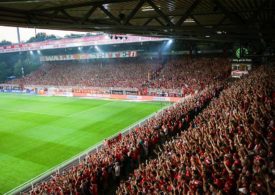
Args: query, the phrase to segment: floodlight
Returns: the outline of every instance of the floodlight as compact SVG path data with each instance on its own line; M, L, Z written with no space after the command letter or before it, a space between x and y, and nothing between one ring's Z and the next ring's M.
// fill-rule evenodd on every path
M169 39L168 43L169 45L173 43L173 39Z

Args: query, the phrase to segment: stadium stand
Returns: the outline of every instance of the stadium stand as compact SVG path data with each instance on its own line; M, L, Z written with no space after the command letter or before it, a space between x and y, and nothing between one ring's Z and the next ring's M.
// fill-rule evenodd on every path
M0 91L10 102L0 104L2 127L7 126L6 132L1 133L0 140L0 157L1 161L0 194L61 195L107 195L111 194L126 195L240 195L244 194L257 195L273 195L275 191L274 143L275 139L274 109L275 99L275 58L274 23L275 0L210 0L206 1L198 0L135 0L66 0L43 1L39 0L15 0L11 1L0 1L0 25L16 26L18 43L14 44L4 39L0 44ZM37 105L43 104L52 96L64 96L68 99L75 97L84 101L116 99L135 103L141 101L154 102L161 110L136 123L96 144L87 135L88 130L101 129L90 136L92 137L102 134L101 140L108 136L102 131L115 129L116 124L100 129L96 124L81 126L81 130L85 130L85 136L78 136L80 132L70 133L62 118L68 118L78 126L85 120L89 121L96 115L84 109L105 110L98 106L79 103L79 110L85 117L75 118L75 114L70 109L71 102L60 99L65 105L71 118L61 115L51 116L52 108L45 103L41 109L48 107L48 112L33 111L25 100L9 98L12 94L18 96L43 96L44 102L32 100ZM63 39L56 36L37 33L41 29L88 31L85 35L72 34ZM49 159L59 159L46 155L55 150L61 152L73 151L66 162L64 156L59 162L44 166ZM35 36L24 43L19 27L34 28ZM83 143L76 137L86 137L88 147L68 146L62 147L59 141ZM39 154L34 161L30 154L48 147L53 150L46 150L41 160ZM19 180L22 168L14 169L16 165L21 165L31 174ZM118 124L125 120L120 114L114 114L109 117ZM54 133L44 140L40 139L43 129L49 129ZM57 136L57 123L66 138ZM131 107L119 113L128 113L137 108ZM26 111L21 116L13 116L20 110ZM108 123L105 118L99 118L96 122ZM31 150L21 150L28 145L34 146ZM19 143L19 136L27 139L23 143ZM162 108L164 102L169 102L169 107ZM75 155L78 149L88 149ZM38 123L33 125L28 124L31 120ZM7 178L5 173L15 172ZM36 127L41 120L43 127ZM7 30L4 35L13 36ZM22 106L12 105L20 101ZM36 115L41 115L42 119L36 119ZM36 165L40 170L31 169ZM7 170L8 163L12 171ZM60 109L57 103L54 108ZM106 112L112 109L108 107ZM75 154L72 148L76 148Z
M229 74L230 68L228 59L217 58L215 59L200 58L202 59L189 59L181 58L174 60L170 60L164 64L162 64L156 60L155 61L137 60L118 61L92 63L84 63L76 64L72 63L52 64L46 64L36 71L23 78L8 82L12 84L37 85L66 86L97 87L104 87L133 88L137 88L142 95L152 95L154 96L161 95L157 92L161 90L162 94L174 96L185 96L201 90L217 81L217 80L226 78Z
M195 118L188 130L181 133L181 135L164 144L162 148L157 148L157 158L141 164L128 180L122 182L116 194L273 194L275 185L273 176L274 170L274 156L273 152L274 144L274 117L272 111L272 104L274 104L274 96L272 100L272 77L268 77L267 72L262 68L257 70L248 77L234 83L221 93L220 97L213 100L207 108Z
M89 155L78 165L73 167L69 170L53 175L50 181L41 183L40 185L34 187L30 194L48 194L52 193L57 194L61 193L66 194L105 194L114 183L118 184L121 178L125 177L142 162L153 154L153 150L159 145L165 142L166 140L175 135L188 126L191 120L211 99L217 95L222 86L221 84L215 84L204 90L193 97L177 104L170 108L164 111L163 115L158 115L140 127L131 132L125 136L119 136L112 144L106 140L105 147L94 154Z

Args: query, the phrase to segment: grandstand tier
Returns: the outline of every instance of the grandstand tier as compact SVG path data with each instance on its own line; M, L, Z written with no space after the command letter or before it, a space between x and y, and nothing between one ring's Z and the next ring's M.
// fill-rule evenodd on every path
M275 20L274 16L275 4L273 0L161 0L13 0L0 2L0 194L7 195L169 195L248 195L273 195L275 191L274 143L275 137L274 109L275 99L275 40Z

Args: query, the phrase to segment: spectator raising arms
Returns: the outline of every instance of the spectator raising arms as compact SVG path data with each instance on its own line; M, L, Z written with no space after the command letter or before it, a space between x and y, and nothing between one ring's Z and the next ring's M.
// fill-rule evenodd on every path
M104 141L104 146L98 152L87 155L85 159L77 165L66 171L52 175L50 181L42 183L34 187L30 194L41 194L45 193L64 194L94 194L93 192L104 194L113 183L118 183L122 177L126 176L149 156L153 154L154 149L159 145L165 142L166 139L173 136L189 124L190 118L215 96L222 86L217 84L204 90L193 97L187 98L162 112L151 119L146 123L127 134L112 142Z
M272 194L275 188L274 175L274 154L273 150L275 137L274 113L273 109L274 103L274 85L273 81L274 71L261 67L252 72L249 76L234 82L227 82L223 79L228 75L227 63L220 59L209 60L205 59L190 61L183 65L178 60L168 62L167 66L160 68L153 74L154 78L144 79L143 71L151 71L150 65L141 68L135 64L119 64L120 72L112 66L107 65L97 72L96 68L84 64L76 74L77 69L70 65L66 69L53 65L45 68L51 68L45 73L41 73L41 78L36 81L44 85L43 81L56 82L60 85L66 84L71 85L76 84L106 86L113 86L117 84L121 86L136 87L142 84L152 88L186 88L188 92L196 90L198 92L166 109L126 135L120 135L118 139L104 141L104 146L96 152L89 154L77 165L60 173L53 174L50 180L35 186L30 193L34 195L39 194L107 194L109 187L120 183L117 194ZM25 77L26 81L33 82L34 76ZM49 79L54 75L60 77L59 81ZM73 76L70 81L69 75ZM85 80L91 76L90 80Z
M228 88L221 93L220 97L212 101L208 107L200 114L195 118L188 130L184 132L175 139L165 143L163 147L158 149L157 158L142 164L139 167L129 179L121 183L116 194L273 194L275 189L274 170L274 141L275 137L274 124L274 109L272 113L273 104L272 99L272 79L262 67L254 72L248 77L234 83Z

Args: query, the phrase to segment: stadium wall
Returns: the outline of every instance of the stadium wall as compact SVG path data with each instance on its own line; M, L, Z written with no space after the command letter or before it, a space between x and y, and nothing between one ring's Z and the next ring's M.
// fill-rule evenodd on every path
M131 95L127 95L109 94L93 94L77 93L73 93L72 96L77 97L83 97L100 98L115 99L120 100L124 100L141 101L160 101L173 102L177 102L182 98L176 97L165 97L151 96L147 96Z
M46 96L54 96L77 97L89 98L100 99L114 99L118 100L139 101L157 101L174 102L178 102L182 97L160 96L153 96L139 95L135 95L138 93L138 89L116 88L118 89L100 88L89 88L71 87L67 87L39 86L24 86L23 90L22 87L15 85L2 84L0 87L0 92L9 93L15 93L26 94ZM119 90L123 92L123 94L113 94L109 92L113 90ZM133 94L127 94L126 92L132 89Z

